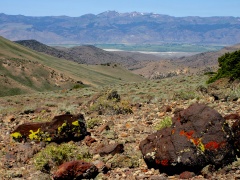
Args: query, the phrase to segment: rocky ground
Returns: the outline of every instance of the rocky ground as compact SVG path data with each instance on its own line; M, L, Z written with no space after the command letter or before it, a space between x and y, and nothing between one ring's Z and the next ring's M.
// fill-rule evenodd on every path
M240 179L240 159L236 158L235 161L223 167L216 169L210 165L203 168L198 174L191 172L187 172L180 174L168 175L160 170L147 167L139 147L140 142L144 140L147 136L155 132L159 129L160 123L170 117L174 117L174 112L181 108L185 109L195 102L203 103L218 111L223 117L230 114L240 115L240 87L227 89L229 96L236 98L222 98L218 99L205 91L206 86L205 82L207 78L206 76L190 77L177 77L154 81L149 81L137 84L135 83L130 84L105 87L98 89L89 88L68 90L0 98L1 105L0 110L0 159L0 179L35 179L44 180L51 179L62 162L80 159L94 164L98 169L98 173L95 179L127 179L132 180L143 179L160 180L171 179ZM51 121L55 116L67 113L76 114L82 113L86 121L88 135L82 141L70 141L58 144L54 142L39 142L28 140L18 142L14 140L11 134L17 125L29 122L42 122ZM111 97L107 96L113 89L119 92ZM230 126L237 119L231 119L228 122Z

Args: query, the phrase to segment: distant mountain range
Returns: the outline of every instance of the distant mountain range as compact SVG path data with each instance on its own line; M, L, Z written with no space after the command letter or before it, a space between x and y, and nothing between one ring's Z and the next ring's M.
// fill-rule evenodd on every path
M97 15L92 14L88 14L78 17L57 16L35 17L16 15L12 15L0 14L0 35L11 40L35 39L36 40L46 44L77 44L112 43L147 43L151 44L158 43L185 43L208 44L219 44L228 45L240 43L240 17L174 17L165 15L150 13L141 13L137 12L127 13L120 13L113 11L108 11Z

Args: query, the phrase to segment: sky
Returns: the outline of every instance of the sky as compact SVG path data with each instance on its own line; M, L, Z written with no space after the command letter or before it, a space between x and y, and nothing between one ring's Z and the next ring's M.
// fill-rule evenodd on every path
M164 14L177 17L192 16L208 17L215 16L231 16L240 17L240 0L0 0L0 13L4 13L10 15L19 15L19 14L27 16L57 16L64 15L74 17L78 17L85 14L98 14L109 10L113 10L121 13L137 11L138 12L151 13Z

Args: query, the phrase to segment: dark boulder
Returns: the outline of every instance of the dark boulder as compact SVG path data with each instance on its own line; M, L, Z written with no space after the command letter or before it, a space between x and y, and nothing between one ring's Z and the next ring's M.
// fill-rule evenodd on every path
M80 160L76 161L66 162L59 166L58 170L54 173L53 178L55 180L64 180L81 179L88 179L95 178L98 173L98 170L96 166L90 163L85 162Z
M86 126L84 118L82 114L76 115L66 114L64 115L56 116L53 118L51 122L26 123L20 125L16 127L16 128L11 134L11 135L15 140L20 141L24 140L25 141L44 141L61 143L62 142L66 142L72 140L79 140L84 138L87 133Z
M143 155L145 161L149 168L156 168L160 169L160 172L165 172L169 174L178 174L182 172L187 171L198 173L200 172L202 168L209 164L212 164L218 167L225 165L235 160L235 156L234 149L230 142L231 138L231 132L223 117L215 110L203 104L195 103L185 110L177 111L173 118L173 123L171 127L160 130L150 135L140 143L140 149Z

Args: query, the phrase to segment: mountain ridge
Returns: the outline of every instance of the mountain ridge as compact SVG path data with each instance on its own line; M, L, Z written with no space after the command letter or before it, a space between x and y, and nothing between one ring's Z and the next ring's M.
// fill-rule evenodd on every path
M219 44L228 45L235 44L240 42L240 17L198 17L194 16L182 17L176 17L151 13L140 13L136 12L128 13L119 13L112 11L108 12L104 12L97 15L92 14L88 14L77 17L59 16L48 16L36 17L17 15L12 15L0 14L0 35L11 40L34 39L46 44L84 44L88 43L92 44L97 43L163 43L185 43L208 44Z

